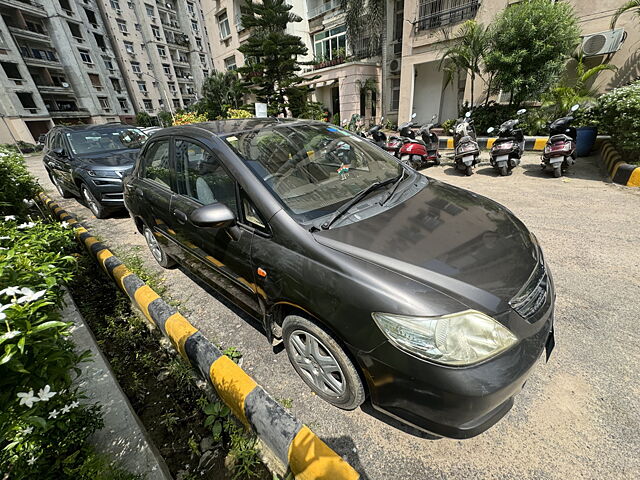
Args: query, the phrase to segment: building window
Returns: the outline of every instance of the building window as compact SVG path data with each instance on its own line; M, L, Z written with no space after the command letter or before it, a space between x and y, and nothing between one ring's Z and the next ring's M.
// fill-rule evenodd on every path
M375 120L377 113L377 91L372 89L371 94L371 115Z
M101 34L95 33L94 34L94 38L98 47L104 50L107 48L104 38Z
M67 22L70 31L72 36L77 40L82 41L83 39L82 33L79 25L75 23L71 22Z
M138 84L138 88L140 92L145 92L149 91L147 89L146 82L142 81L138 81L137 84Z
M118 79L112 78L111 79L112 87L116 93L120 93L122 92L122 88Z
M142 29L141 24L135 23L134 26L136 31L140 32Z
M128 109L128 104L126 99L124 98L119 98L118 100L120 108L125 109L125 110Z
M170 91L170 92L175 93L176 93L176 88L175 84L171 83L170 84L169 82L168 87Z
M196 14L195 13L194 4L190 2L187 2L187 6L188 12L192 15Z
M114 70L114 66L112 61L109 59L104 59L104 63L106 68L110 71Z
M162 57L166 57L166 50L164 46L157 46L158 54Z
M179 108L181 107L180 100L178 99L173 99L173 104L174 108Z
M87 64L91 64L93 63L90 55L88 50L79 50L80 56L83 62Z
M28 109L37 109L37 106L34 101L31 93L21 92L16 92L16 94L20 101L23 108Z
M151 99L144 99L143 101L145 110L150 111L154 110L153 109L153 103Z
M145 7L147 15L150 16L154 16L155 13L154 8L153 6L145 3Z
M98 22L97 23L97 18L94 12L91 10L84 8L88 20L92 25L97 26Z
M197 21L193 20L191 22L192 30L195 32L199 32L199 27Z
M198 49L198 50L202 51L203 50L203 46L201 41L200 39L196 39L196 45Z
M232 56L225 59L224 60L225 69L228 70L236 70L237 68L236 62L235 55Z
M418 11L418 17L415 25L417 30L424 30L443 27L461 22L464 20L474 18L479 8L479 0L419 0Z
M101 90L102 86L101 81L99 75L90 73L88 76L93 87L98 88L96 89Z
M128 32L127 28L126 21L122 20L117 20L117 24L120 31L121 32L125 34L129 33Z
M314 54L317 62L329 60L335 58L344 57L346 54L346 27L343 25L314 35Z
M400 78L394 78L391 82L391 100L390 111L396 111L399 109L400 91Z
M110 0L110 5L112 9L116 10L120 10L120 5L118 0Z
M163 64L163 70L165 74L169 75L173 74L172 73L170 65L166 64Z
M133 73L141 73L140 63L138 62L131 62L131 65Z
M18 64L14 63L4 62L0 62L0 66L1 65L6 75L10 79L21 79L23 78L20 73L18 66Z
M160 40L161 39L161 35L159 27L155 26L152 26L152 32L156 40Z
M223 40L227 38L231 35L229 23L228 18L226 11L222 13L217 17L220 35L220 38Z
M134 48L134 46L132 42L125 41L124 43L125 51L130 54L134 54L135 53Z
M69 0L59 0L60 7L67 12L72 12L72 9L70 5Z
M109 110L110 108L110 106L108 98L104 97L98 97L98 99L102 108L105 110Z

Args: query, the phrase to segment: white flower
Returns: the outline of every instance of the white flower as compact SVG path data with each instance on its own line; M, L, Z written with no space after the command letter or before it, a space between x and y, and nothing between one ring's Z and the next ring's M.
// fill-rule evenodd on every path
M61 222L62 229L63 228L67 228L69 225L69 223L65 221Z
M56 395L57 392L52 392L49 385L47 384L44 388L39 390L38 395L41 401L47 401Z
M79 402L75 401L74 401L69 404L70 408L75 408L79 406Z
M21 297L16 301L19 303L31 302L36 300L43 296L46 292L46 290L42 290L37 292L32 292L34 291L26 287L22 289L22 294L25 295Z
M0 247L0 250L8 250L8 248L6 247Z
M33 432L33 428L31 425L20 432L24 435L28 435L32 433Z
M17 336L22 332L18 330L12 330L14 331L9 331L6 333L2 335L0 335L0 339L5 340L9 340ZM0 312L0 319L3 319L3 315L5 317L7 316L5 314Z
M28 465L32 465L36 462L37 458L32 455L31 455L29 459L27 461Z
M8 240L12 238L8 236L0 236L0 240Z
M17 286L12 286L14 287L8 287L2 290L0 290L0 295L3 295L14 296L18 294L22 293L22 288Z
M33 200L23 199L23 203L27 205L28 206L32 206L36 203Z
M1 311L0 314L0 320L2 320L6 319L6 314L2 313Z
M31 228L36 225L35 224L34 222L27 222L17 226L18 229L24 229Z
M6 215L4 218L5 221L15 220L16 219L15 215Z
M72 408L68 405L66 405L61 409L61 413L63 414L67 414L71 409Z
M56 409L53 409L49 414L48 418L51 419L56 419L60 412Z
M25 405L29 408L33 407L33 403L38 402L40 399L34 395L33 389L32 389L28 392L21 392L17 394L17 397L21 399L20 400L19 404L21 405Z

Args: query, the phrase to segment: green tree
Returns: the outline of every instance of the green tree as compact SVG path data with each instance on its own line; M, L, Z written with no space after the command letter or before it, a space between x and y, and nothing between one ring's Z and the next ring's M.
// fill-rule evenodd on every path
M164 111L160 111L162 112L159 112L157 117L160 123L163 127L171 126L173 122L173 116L170 112Z
M486 71L495 72L494 80L496 88L511 94L511 102L517 106L526 100L537 100L557 82L563 70L567 59L575 49L579 42L579 29L573 8L566 2L551 2L547 0L524 0L501 11L490 26L491 49L485 57Z
M211 119L215 119L220 117L226 118L228 108L239 108L242 104L244 90L240 79L236 71L229 71L223 72L215 71L205 79L202 89L202 98L198 103L196 109L198 113L205 114Z
M482 73L481 66L487 52L489 38L487 30L483 25L473 20L468 20L462 24L459 32L459 36L454 45L448 48L444 53L440 63L439 68L445 72L445 87L452 81L455 76L463 72L471 76L471 96L470 107L474 108L475 92L475 81L477 76L482 77Z
M153 120L153 119L148 113L144 111L141 111L136 114L136 125L140 127L150 127L154 125Z
M614 14L611 21L611 29L615 28L616 23L621 15L629 11L634 11L635 15L640 19L640 0L632 0L626 2L622 5L620 7Z
M290 12L292 7L283 0L265 0L259 3L247 0L241 8L243 26L252 30L251 35L246 42L239 47L240 52L244 54L246 62L239 70L243 78L243 85L255 94L258 100L268 104L270 112L287 115L288 98L296 95L301 88L300 84L304 79L297 74L301 69L298 57L306 55L308 50L300 38L286 33L287 23L303 21L300 17Z

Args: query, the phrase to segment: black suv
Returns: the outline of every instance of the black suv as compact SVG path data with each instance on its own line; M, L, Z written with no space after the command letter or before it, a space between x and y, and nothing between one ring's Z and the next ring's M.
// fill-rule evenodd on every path
M81 197L97 218L104 218L111 210L123 207L122 180L123 175L131 170L139 152L148 137L140 129L126 125L110 123L101 125L63 126L56 126L47 134L43 161L49 177L63 198L69 198L75 194Z
M317 395L342 409L356 409L368 394L374 407L420 428L449 437L470 437L487 429L507 412L542 352L553 348L554 286L537 240L511 212L487 198L425 177L363 138L327 123L278 119L242 119L173 127L155 132L142 151L134 169L124 182L125 204L157 261L167 268L177 261L260 320L270 341L281 337L294 369Z

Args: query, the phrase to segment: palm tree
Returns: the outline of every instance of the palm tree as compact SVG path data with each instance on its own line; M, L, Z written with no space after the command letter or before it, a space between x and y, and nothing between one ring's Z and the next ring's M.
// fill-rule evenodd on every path
M640 0L631 0L624 3L614 14L611 21L611 28L614 28L620 16L624 13L635 9L635 13L640 19Z
M340 4L340 8L346 12L345 19L346 31L348 42L351 48L351 53L364 58L375 56L380 53L382 45L382 36L384 32L386 21L386 4L385 0L341 0ZM367 40L366 44L362 40Z
M445 89L455 75L462 71L471 76L471 100L470 105L472 109L474 105L475 83L476 75L482 78L481 71L481 65L489 45L489 36L486 28L481 24L473 20L467 20L462 25L459 32L459 37L456 43L445 51L441 60L439 68L444 71L446 75L445 84Z

